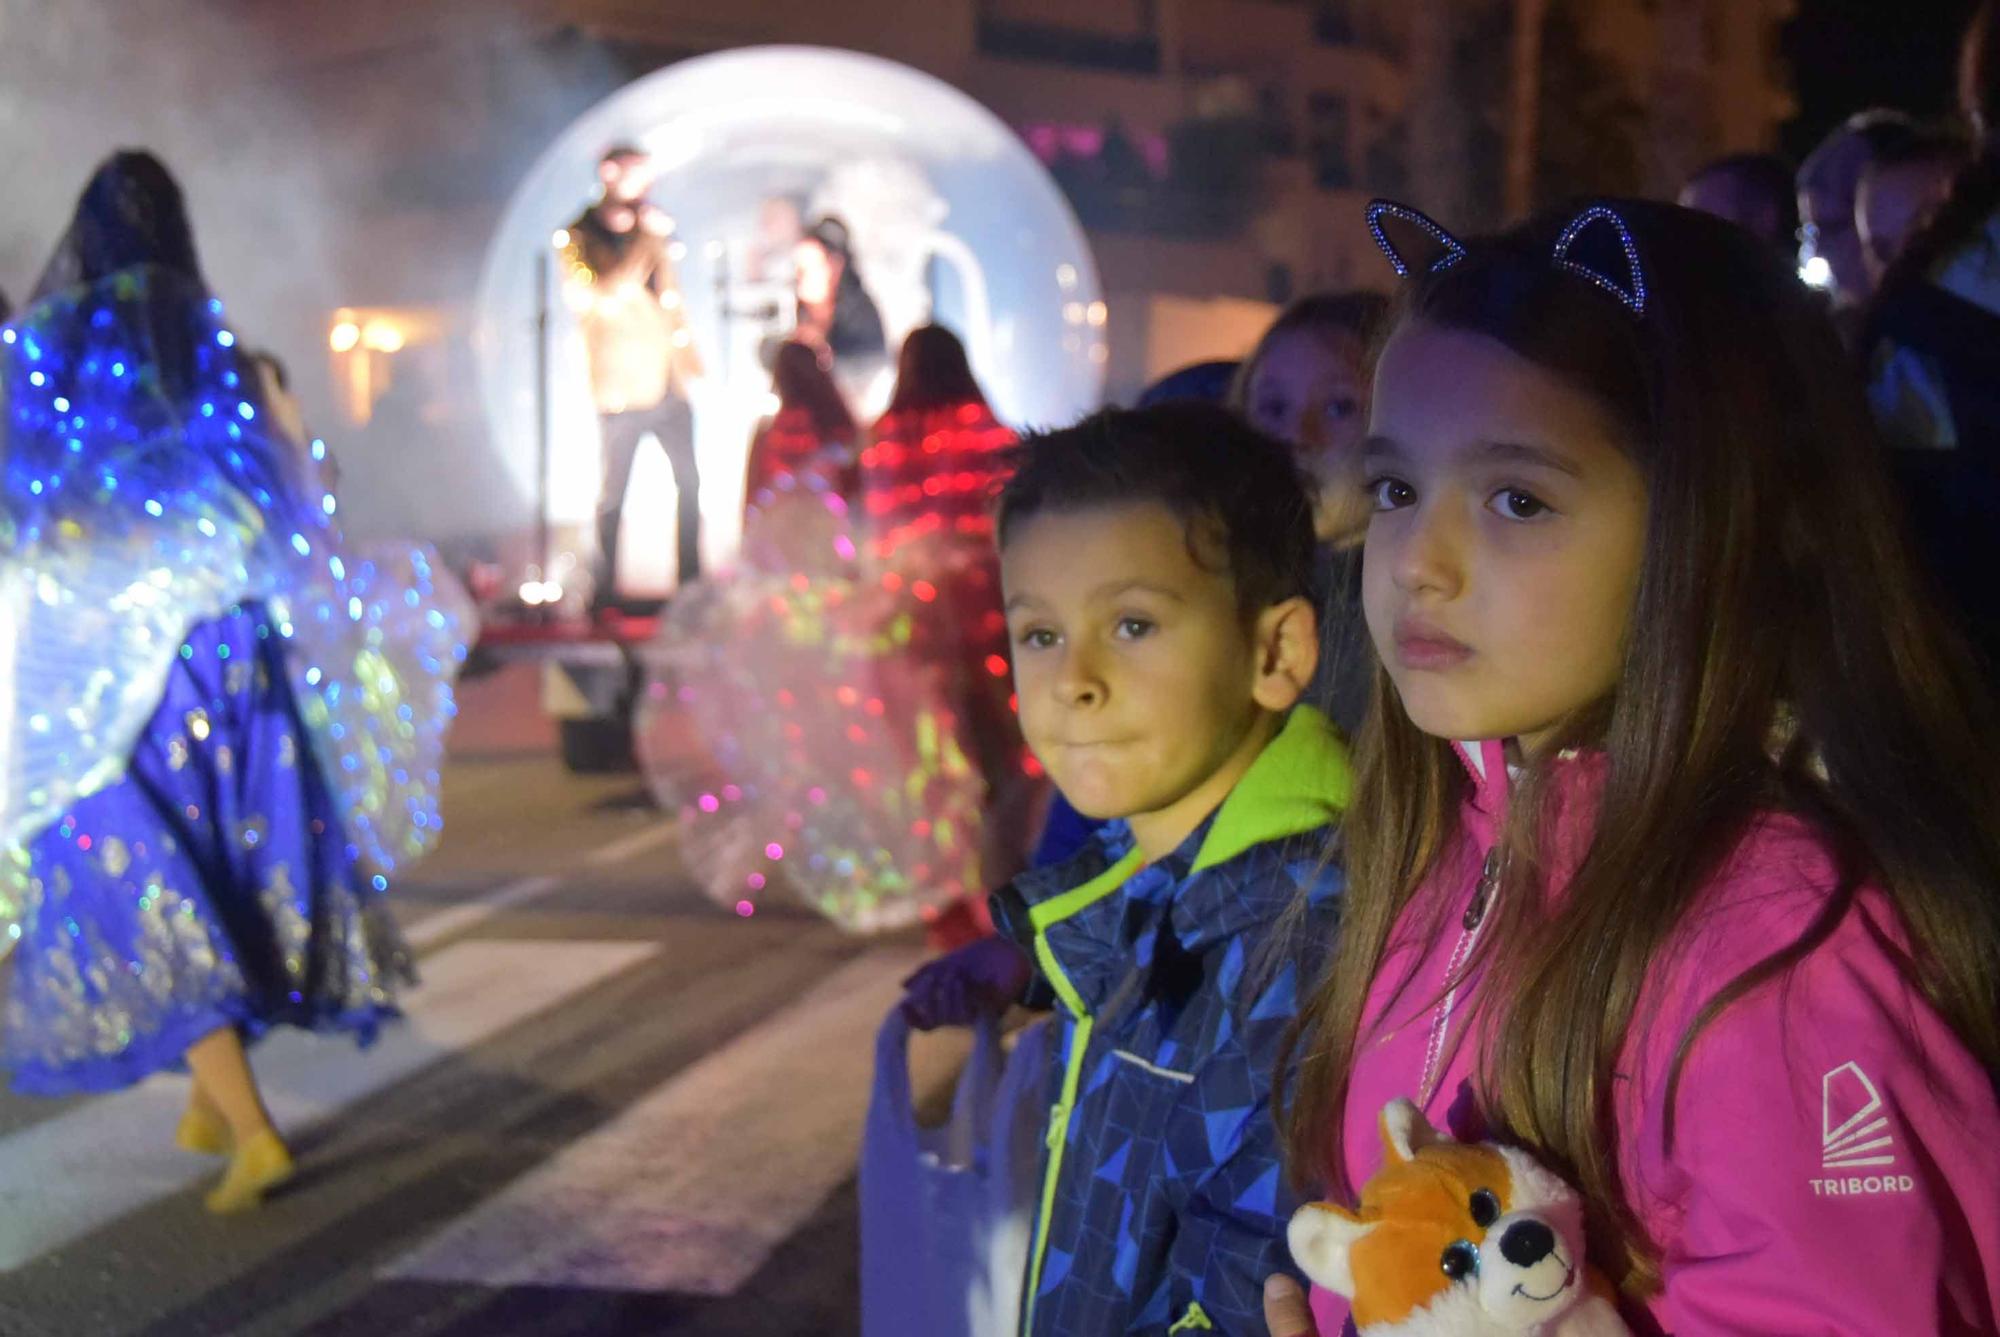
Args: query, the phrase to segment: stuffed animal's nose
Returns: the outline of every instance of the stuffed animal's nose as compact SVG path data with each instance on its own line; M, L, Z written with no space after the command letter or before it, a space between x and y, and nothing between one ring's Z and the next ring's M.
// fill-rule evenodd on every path
M1522 1269L1532 1267L1554 1251L1556 1241L1554 1232L1546 1225L1533 1219L1512 1224L1504 1232L1500 1242L1500 1251L1507 1261Z

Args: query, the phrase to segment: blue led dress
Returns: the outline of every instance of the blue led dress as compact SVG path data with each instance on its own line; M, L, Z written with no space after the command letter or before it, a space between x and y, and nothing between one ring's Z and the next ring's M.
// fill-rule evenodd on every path
M275 1023L351 1031L365 1042L393 1005L408 962L383 904L389 872L436 841L442 743L472 615L425 548L365 556L346 544L313 465L324 447L291 440L266 413L255 374L202 285L174 269L142 264L53 293L0 332L0 385L7 394L0 591L0 932L15 944L0 1055L20 1090L48 1094L118 1087L174 1062L195 1038L231 1022L253 1035Z

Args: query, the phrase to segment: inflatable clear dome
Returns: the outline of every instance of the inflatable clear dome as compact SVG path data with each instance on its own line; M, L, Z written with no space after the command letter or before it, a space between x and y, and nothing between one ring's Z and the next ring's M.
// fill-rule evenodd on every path
M846 236L852 267L879 315L889 358L840 369L840 381L863 420L882 409L891 386L894 351L908 330L931 320L957 331L998 416L1017 427L1066 423L1098 406L1105 372L1104 311L1087 240L1053 181L1010 129L970 97L920 71L862 54L801 46L734 50L676 64L627 86L578 119L545 153L512 196L486 257L478 303L476 337L486 414L516 513L493 517L494 528L528 533L545 507L556 550L584 564L600 482L599 433L581 338L561 293L560 233L594 198L599 157L612 145L633 144L649 153L659 174L650 198L672 218L672 250L689 330L706 372L692 387L704 566L727 567L741 537L745 451L758 420L771 409L770 353L799 317L798 238L830 218ZM657 450L644 449L627 494L622 567L633 593L664 592L672 586L673 475ZM546 473L538 417L547 402Z

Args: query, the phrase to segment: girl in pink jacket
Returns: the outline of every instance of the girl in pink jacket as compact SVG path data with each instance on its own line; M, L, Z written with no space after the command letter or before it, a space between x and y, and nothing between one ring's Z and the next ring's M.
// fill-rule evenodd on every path
M1463 245L1411 210L1377 205L1369 216L1408 288L1378 369L1366 470L1375 507L1364 559L1364 606L1382 670L1359 746L1360 781L1343 840L1349 886L1337 959L1300 1016L1299 1074L1286 1120L1293 1168L1305 1185L1347 1202L1381 1162L1376 1116L1401 1095L1460 1138L1498 1137L1525 1147L1581 1189L1589 1209L1593 1259L1620 1285L1633 1328L1644 1333L1891 1334L1996 1332L2000 1306L2000 734L1987 692L1913 571L1854 374L1813 298L1767 250L1725 223L1660 204L1620 203ZM1313 1315L1329 1337L1347 1321L1339 1299L1315 1293ZM1273 1315L1277 1337L1307 1330Z

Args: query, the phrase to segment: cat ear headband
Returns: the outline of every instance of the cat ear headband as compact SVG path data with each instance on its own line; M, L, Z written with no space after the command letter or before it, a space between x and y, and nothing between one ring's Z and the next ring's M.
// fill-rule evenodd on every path
M1592 283L1637 315L1644 315L1649 290L1635 243L1623 218L1607 205L1597 204L1586 207L1562 229L1550 256L1556 266ZM1369 230L1399 277L1408 277L1417 267L1428 273L1437 273L1466 258L1466 246L1420 210L1379 198L1368 205L1365 214ZM1400 244L1389 235L1392 228L1406 235Z

